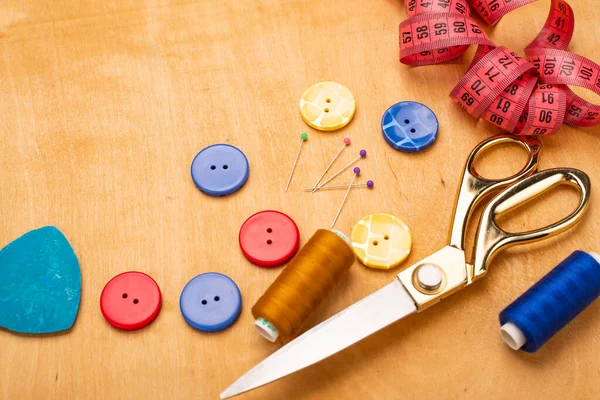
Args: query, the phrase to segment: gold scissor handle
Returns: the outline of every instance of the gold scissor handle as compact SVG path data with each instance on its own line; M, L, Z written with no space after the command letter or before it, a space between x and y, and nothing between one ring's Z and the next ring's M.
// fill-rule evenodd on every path
M541 240L554 236L567 230L579 222L588 207L591 193L591 185L588 175L578 169L560 168L547 170L535 174L513 185L494 198L483 212L478 229L474 258L472 279L476 280L484 276L487 271L487 265L498 252L509 247ZM559 184L568 184L578 188L580 192L580 201L578 206L570 215L559 221L544 228L520 233L508 233L497 226L496 219L532 200Z
M502 189L511 185L519 180L536 172L538 167L538 158L541 148L541 144L538 140L531 137L495 136L480 143L471 153L466 162L462 180L454 209L450 238L450 245L464 251L465 236L470 215L475 206L491 192L498 189ZM527 150L529 157L526 165L517 173L507 178L497 179L487 179L478 174L475 169L474 164L480 155L493 146L506 143L519 144Z

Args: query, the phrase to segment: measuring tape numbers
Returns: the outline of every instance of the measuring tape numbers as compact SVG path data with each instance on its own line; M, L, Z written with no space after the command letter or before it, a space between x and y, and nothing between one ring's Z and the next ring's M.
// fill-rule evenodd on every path
M504 130L519 135L549 135L557 132L563 124L579 127L591 127L600 124L600 106L588 102L575 94L567 85L583 87L600 95L600 66L584 57L567 51L572 38L575 20L572 8L563 0L552 0L551 9L545 24L538 36L525 49L526 59L505 47L497 47L471 15L471 9L476 10L486 23L493 25L509 12L535 0L406 0L408 18L399 25L400 61L407 65L416 66L437 64L459 57L472 45L478 45L474 58L465 75L452 91L450 97L475 118L482 118Z

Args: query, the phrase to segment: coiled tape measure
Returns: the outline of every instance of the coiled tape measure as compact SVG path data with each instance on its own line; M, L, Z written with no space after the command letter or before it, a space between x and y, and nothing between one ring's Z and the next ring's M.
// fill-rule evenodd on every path
M526 60L505 47L497 47L471 17L469 5L475 9L487 23L492 25L498 22L505 14L535 0L407 0L408 19L400 23L400 62L415 66L436 64L453 59L463 54L470 45L479 45L478 49L466 74L452 91L450 97L475 118L482 118L506 131L519 135L549 135L557 132L563 124L579 127L591 127L600 124L600 106L588 102L575 94L567 85L583 87L600 95L600 66L584 57L567 51L574 31L574 13L568 2L561 0L552 0L550 13L543 28L535 40L525 48Z

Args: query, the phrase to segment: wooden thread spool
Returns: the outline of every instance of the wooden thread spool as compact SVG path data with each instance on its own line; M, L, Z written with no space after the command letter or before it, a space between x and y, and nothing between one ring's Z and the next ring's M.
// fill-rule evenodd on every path
M340 232L320 229L311 238L292 260L252 308L253 315L256 319L255 325L261 335L272 342L279 340L283 343L287 343L297 336L302 330L311 313L317 308L354 263L355 255L347 239Z

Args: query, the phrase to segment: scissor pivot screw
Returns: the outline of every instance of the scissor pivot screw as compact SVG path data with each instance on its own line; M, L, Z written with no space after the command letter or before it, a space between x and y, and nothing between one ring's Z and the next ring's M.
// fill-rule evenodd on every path
M419 286L423 289L427 291L435 291L440 288L443 281L443 273L437 265L431 264L423 264L417 269L416 274L416 280Z

